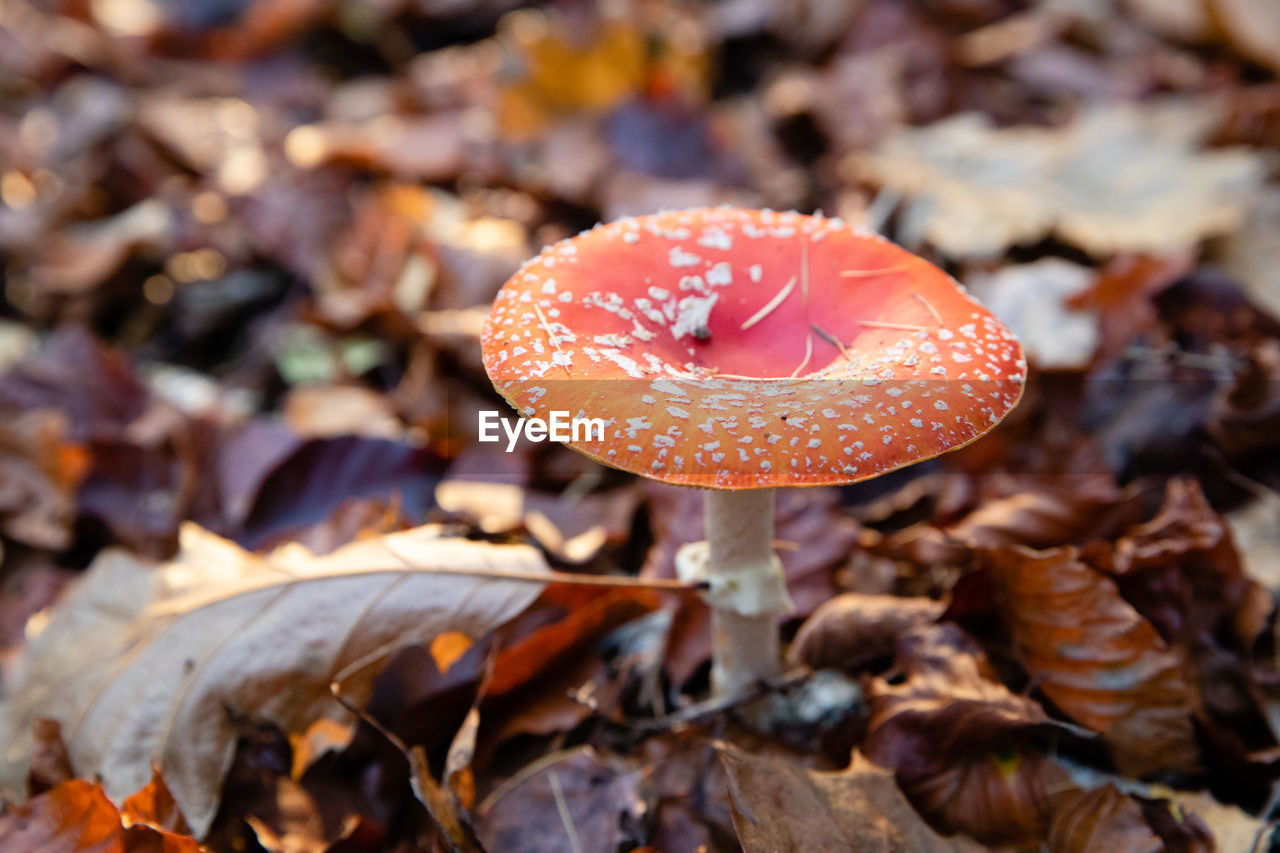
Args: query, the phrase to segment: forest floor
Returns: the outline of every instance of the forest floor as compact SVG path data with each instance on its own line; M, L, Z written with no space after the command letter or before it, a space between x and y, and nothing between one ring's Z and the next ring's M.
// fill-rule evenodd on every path
M531 6L511 0L0 0L0 794L0 850L327 851L810 851L1268 851L1280 803L1280 16L1275 0L565 0ZM1024 401L993 432L966 448L859 485L780 492L776 538L796 611L782 623L787 670L748 701L711 697L708 606L672 581L677 547L702 538L702 494L606 469L557 444L478 444L477 412L503 408L480 363L479 329L498 287L541 247L621 216L721 204L823 213L875 229L952 273L1021 337L1031 369ZM599 587L485 575L491 568L612 578Z

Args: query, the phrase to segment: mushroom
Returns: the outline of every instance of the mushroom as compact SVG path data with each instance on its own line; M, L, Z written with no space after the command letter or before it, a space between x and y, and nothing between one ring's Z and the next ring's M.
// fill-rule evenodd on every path
M1016 337L946 273L875 234L833 218L759 210L718 208L668 212L616 221L546 248L517 272L499 291L481 337L484 365L496 389L523 415L546 418L552 411L605 420L604 440L577 437L570 446L602 463L652 479L706 489L706 541L684 546L676 558L680 577L705 579L713 612L713 686L720 695L740 694L780 670L778 616L792 610L773 542L774 488L858 482L968 444L995 426L1019 401L1027 368Z

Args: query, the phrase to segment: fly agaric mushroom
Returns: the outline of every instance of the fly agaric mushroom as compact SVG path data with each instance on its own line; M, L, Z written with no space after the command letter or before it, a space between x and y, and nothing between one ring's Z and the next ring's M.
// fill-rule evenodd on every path
M603 418L606 424L604 441L576 435L569 445L602 463L657 480L706 489L706 542L683 546L676 560L681 577L705 579L713 612L713 685L722 696L742 692L780 669L777 618L791 609L773 540L774 487L853 484L975 441L1019 402L1026 365L1016 337L946 273L873 233L821 216L721 208L667 212L605 224L549 247L524 265L498 293L481 337L484 365L496 389L523 415Z

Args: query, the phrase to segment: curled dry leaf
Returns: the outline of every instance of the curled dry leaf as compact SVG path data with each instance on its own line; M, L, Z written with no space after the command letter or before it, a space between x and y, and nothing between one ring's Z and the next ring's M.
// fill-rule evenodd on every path
M1129 105L1094 108L1063 128L1016 127L996 129L981 113L963 114L928 127L904 129L870 153L853 155L851 173L907 197L908 242L922 237L948 255L959 258L994 256L1017 244L1034 242L1052 234L1097 256L1126 251L1166 254L1194 245L1205 237L1227 233L1243 222L1249 194L1262 175L1260 160L1244 150L1197 151L1197 143L1212 121L1214 111L1203 104L1177 103L1137 107Z
M1074 789L1057 795L1054 799L1054 813L1049 827L1048 848L1055 853L1088 853L1099 850L1123 850L1129 853L1160 853L1166 849L1163 842L1146 821L1140 804L1109 784L1089 791Z
M191 831L176 801L158 772L154 772L151 781L141 789L128 797L121 805L120 810L121 818L129 825L142 824L158 829L186 835Z
M979 502L972 512L946 528L946 534L969 548L991 548L1015 545L1043 548L1070 543L1083 544L1091 539L1117 535L1140 518L1140 489L1118 487L1110 475L1101 474L1008 481L1000 484L1000 478L992 478L998 491Z
M1014 694L1001 684L978 644L952 623L929 627L898 641L898 663L908 677L898 686L877 678L872 685L872 713L864 749L873 761L892 770L909 799L935 826L968 834L987 843L1033 845L1042 838L1049 819L1050 803L1045 781L1045 761L1035 739L1048 734L1070 735L1069 730L1050 721L1039 704Z
M849 768L839 772L815 772L787 760L753 755L724 745L718 751L727 771L735 827L745 853L798 853L822 850L842 850L864 853L899 850L977 853L987 848L961 836L945 838L929 827L896 786L891 771L880 768L855 750Z
M430 526L359 542L319 558L297 546L285 546L261 558L188 523L177 559L157 569L116 550L103 553L58 607L46 629L30 643L24 677L0 713L0 741L8 744L2 779L10 785L22 779L31 725L36 714L60 720L72 761L82 772L99 774L109 796L119 799L146 784L155 761L197 836L206 832L217 808L221 781L235 754L235 713L271 721L286 733L303 731L316 719L346 715L329 694L329 683L341 676L344 696L363 703L382 659L398 647L452 630L477 638L522 611L540 592L544 584L500 578L487 572L510 570L536 575L548 570L534 549L443 538Z
M815 668L832 667L855 669L869 662L892 654L898 637L919 629L936 620L945 609L943 603L922 597L906 597L849 593L837 597L820 606L799 630L789 650L790 660Z
M85 853L103 851L114 853L199 853L200 847L194 839L143 825L125 826L120 813L97 784L77 779L65 782L44 794L0 817L0 849L16 851L39 851L43 853Z
M1242 650L1250 647L1264 626L1271 607L1260 587L1244 576L1226 521L1212 509L1197 481L1178 479L1167 483L1163 505L1153 519L1134 527L1116 542L1112 554L1094 547L1085 550L1086 558L1116 576L1124 597L1172 643L1190 644L1206 636L1219 638Z
M1191 723L1192 691L1183 674L1181 658L1165 643L1152 625L1123 598L1113 580L1080 560L1077 549L1071 547L1041 551L1012 547L984 552L982 569L994 592L997 612L1009 631L1016 656L1041 691L1072 719L1105 735L1122 769L1138 775L1160 769L1193 770L1198 764Z

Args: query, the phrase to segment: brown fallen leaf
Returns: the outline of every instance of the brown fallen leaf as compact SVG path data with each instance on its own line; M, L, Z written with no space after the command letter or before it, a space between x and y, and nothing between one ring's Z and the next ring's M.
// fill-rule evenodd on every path
M64 783L0 817L0 849L46 853L199 853L200 847L193 838L141 825L125 827L120 814L98 784L76 778Z
M1280 342L1269 338L1251 350L1229 387L1225 387L1216 395L1207 427L1215 442L1240 471L1259 472L1256 476L1269 476L1272 466L1266 465L1267 457L1280 449Z
M0 376L0 409L7 417L30 409L57 409L67 415L67 436L72 442L84 443L92 439L118 439L147 408L149 395L128 361L120 352L104 346L84 326L68 323L49 336L38 349Z
M510 779L478 806L476 812L477 832L487 851L519 850L525 853L562 853L566 851L600 853L633 847L626 842L640 832L648 807L642 793L645 771L624 761L601 754L589 746L547 756Z
M1129 853L1160 853L1166 849L1163 841L1148 824L1137 801L1108 784L1089 791L1074 789L1057 795L1054 799L1054 812L1049 826L1047 846L1054 853L1087 853L1100 850L1123 850Z
M553 586L545 597L552 604L563 601L569 606L564 618L542 627L498 654L487 689L489 696L501 696L528 684L547 672L566 665L575 654L580 654L582 646L597 639L617 626L651 611L659 605L661 599L651 590L621 589L607 591L587 590L565 590Z
M848 769L837 772L814 772L788 760L753 755L724 744L717 750L728 774L735 829L746 853L803 853L824 850L858 853L888 853L892 851L953 851L957 853L979 853L987 848L963 836L943 837L928 826L897 787L891 772L875 765L856 750Z
M1043 746L1036 743L1046 736L1077 737L1066 727L1053 723L1035 701L1014 694L996 679L995 672L977 644L956 625L943 622L898 639L898 665L907 677L899 684L876 678L871 687L872 713L863 749L874 762L893 771L906 796L935 826L967 834L986 843L1032 846L1044 836L1051 810Z
M799 630L788 651L789 660L815 668L832 667L854 670L867 663L892 654L898 637L923 627L937 619L945 609L945 604L926 598L848 593L832 599L818 608Z
M1085 560L1116 576L1124 597L1172 643L1191 644L1203 636L1218 637L1242 651L1250 648L1264 627L1272 606L1266 594L1243 574L1227 522L1210 506L1197 480L1175 478L1166 485L1163 505L1153 518L1132 528L1116 542L1112 553L1092 546L1082 551Z
M348 163L390 173L402 178L442 182L455 179L465 166L469 147L474 147L475 139L468 139L464 117L461 112L420 116L381 115L356 123L331 122L298 127L291 131L285 142L286 155L296 165L307 169L333 163Z
M1160 769L1193 770L1198 764L1192 729L1193 692L1182 671L1183 662L1149 623L1120 594L1115 581L1080 560L1077 549L1070 547L1035 552L1019 546L988 551L982 556L983 571L994 592L996 613L1009 630L1016 657L1045 695L1068 717L1105 735L1122 769L1138 775Z
M11 784L22 778L31 721L38 714L60 720L74 766L100 776L109 795L120 799L145 784L155 761L197 836L207 831L217 807L221 781L234 755L236 730L231 714L246 714L275 723L286 733L303 731L318 718L345 718L345 711L330 699L329 683L341 678L343 694L362 703L381 662L394 649L451 630L480 637L523 610L541 591L543 583L495 577L493 571L514 570L534 579L548 570L535 549L443 538L436 529L426 527L362 541L318 558L298 546L285 546L262 558L189 524L182 531L182 548L175 561L155 569L119 551L105 551L57 609L45 630L31 642L24 676L0 715L0 740L12 744L2 776Z
M45 718L38 718L33 728L33 746L27 781L27 790L32 795L42 794L59 784L75 778L75 774L61 736L61 729L56 721Z
M969 548L991 548L1017 544L1035 548L1046 548L1066 544L1083 544L1094 539L1117 535L1140 519L1142 488L1118 486L1110 474L1033 479L989 477L992 482L972 512L945 528L947 535Z

